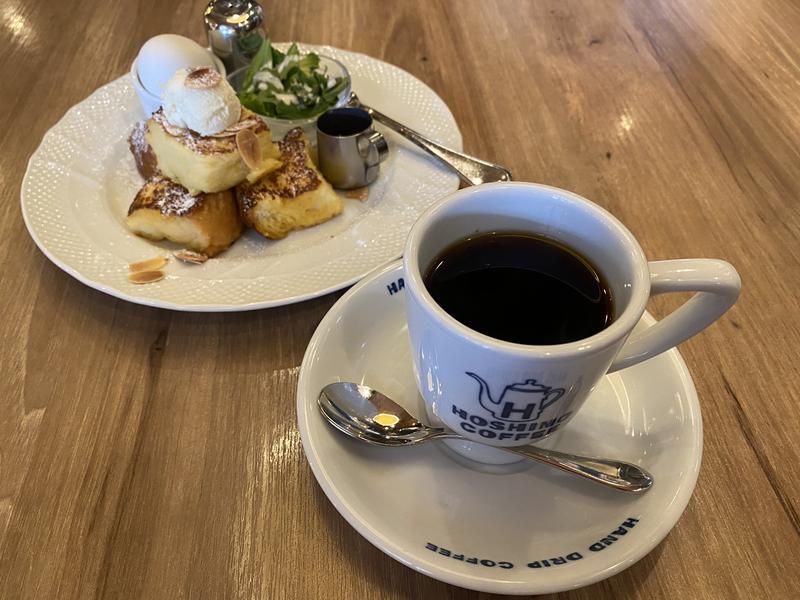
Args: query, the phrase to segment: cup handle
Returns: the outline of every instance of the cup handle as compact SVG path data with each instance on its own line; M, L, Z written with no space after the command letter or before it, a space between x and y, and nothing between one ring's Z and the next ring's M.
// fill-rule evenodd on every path
M357 143L360 154L365 161L368 167L374 166L385 160L388 155L388 145L383 135L372 129L370 129L359 135Z
M632 334L623 346L609 369L609 373L632 366L657 355L679 344L698 333L714 322L732 306L738 297L741 286L740 278L734 267L725 261L709 259L681 259L650 262L651 296L661 293L695 291L694 295L680 307L666 317L647 329Z

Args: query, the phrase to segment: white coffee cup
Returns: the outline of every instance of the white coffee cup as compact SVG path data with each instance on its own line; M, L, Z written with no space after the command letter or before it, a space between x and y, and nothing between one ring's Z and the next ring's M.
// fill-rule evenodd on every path
M740 290L740 279L735 269L725 261L706 259L685 259L648 262L634 236L609 212L574 193L543 185L517 182L486 184L457 191L428 209L413 226L404 250L407 318L416 377L430 420L481 444L451 442L452 449L480 462L502 464L518 460L486 446L514 446L541 442L566 425L604 375L648 359L683 342L715 321L735 303ZM586 257L604 276L614 300L614 319L603 331L584 339L557 345L526 345L494 339L467 327L441 309L427 290L422 278L434 259L451 245L477 233L496 231L528 232L555 239ZM652 294L697 291L686 303L653 326L631 336Z

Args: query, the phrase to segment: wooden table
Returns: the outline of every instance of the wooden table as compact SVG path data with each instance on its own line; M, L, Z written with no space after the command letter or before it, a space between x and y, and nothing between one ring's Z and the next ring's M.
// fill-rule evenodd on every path
M544 182L575 191L612 210L637 235L650 259L703 256L726 258L740 270L744 288L739 302L721 321L680 348L698 387L706 428L703 466L694 496L674 531L648 557L616 576L563 598L799 598L800 592L800 378L797 366L800 276L800 9L794 0L618 1L302 1L267 3L268 20L274 39L326 44L369 54L408 70L431 86L449 104L462 130L466 151L509 166L518 180ZM30 241L17 202L26 161L45 133L69 107L126 70L141 44L156 33L175 32L202 40L202 1L143 2L5 0L0 7L0 156L2 292L0 411L0 598L488 598L437 582L400 565L363 540L328 503L306 464L295 422L295 390L301 358L315 326L340 294L287 307L241 314L184 314L129 304L83 286L50 263ZM678 304L678 297L652 301L650 309L662 316Z

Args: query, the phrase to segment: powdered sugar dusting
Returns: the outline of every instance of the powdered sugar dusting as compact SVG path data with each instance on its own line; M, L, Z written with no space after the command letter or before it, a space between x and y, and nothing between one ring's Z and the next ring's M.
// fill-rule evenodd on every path
M134 158L137 169L142 177L147 179L151 178L159 173L156 157L145 136L148 126L146 121L139 121L135 125L128 139L129 147Z
M202 201L205 196L204 194L192 195L186 188L161 175L147 180L134 199L128 210L129 215L142 208L157 210L165 216L184 216L192 212Z
M187 69L188 72L183 84L188 88L193 89L210 89L221 83L222 77L218 72L207 67L202 67L193 69Z
M183 216L191 212L194 207L199 203L201 197L190 194L186 188L166 179L167 184L164 187L163 192L158 198L154 205L163 215Z
M149 145L145 138L145 134L147 130L147 120L141 120L136 122L130 135L129 140L132 150L141 154L147 149Z

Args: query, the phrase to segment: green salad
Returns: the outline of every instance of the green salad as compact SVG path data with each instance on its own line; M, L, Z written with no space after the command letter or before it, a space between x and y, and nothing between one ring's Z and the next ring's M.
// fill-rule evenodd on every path
M259 114L273 118L294 120L314 117L336 105L340 94L349 84L348 77L335 77L327 73L326 67L320 64L320 56L314 53L301 54L295 43L284 53L272 46L269 40L265 40L252 60L245 74L244 80L238 95L242 105Z

